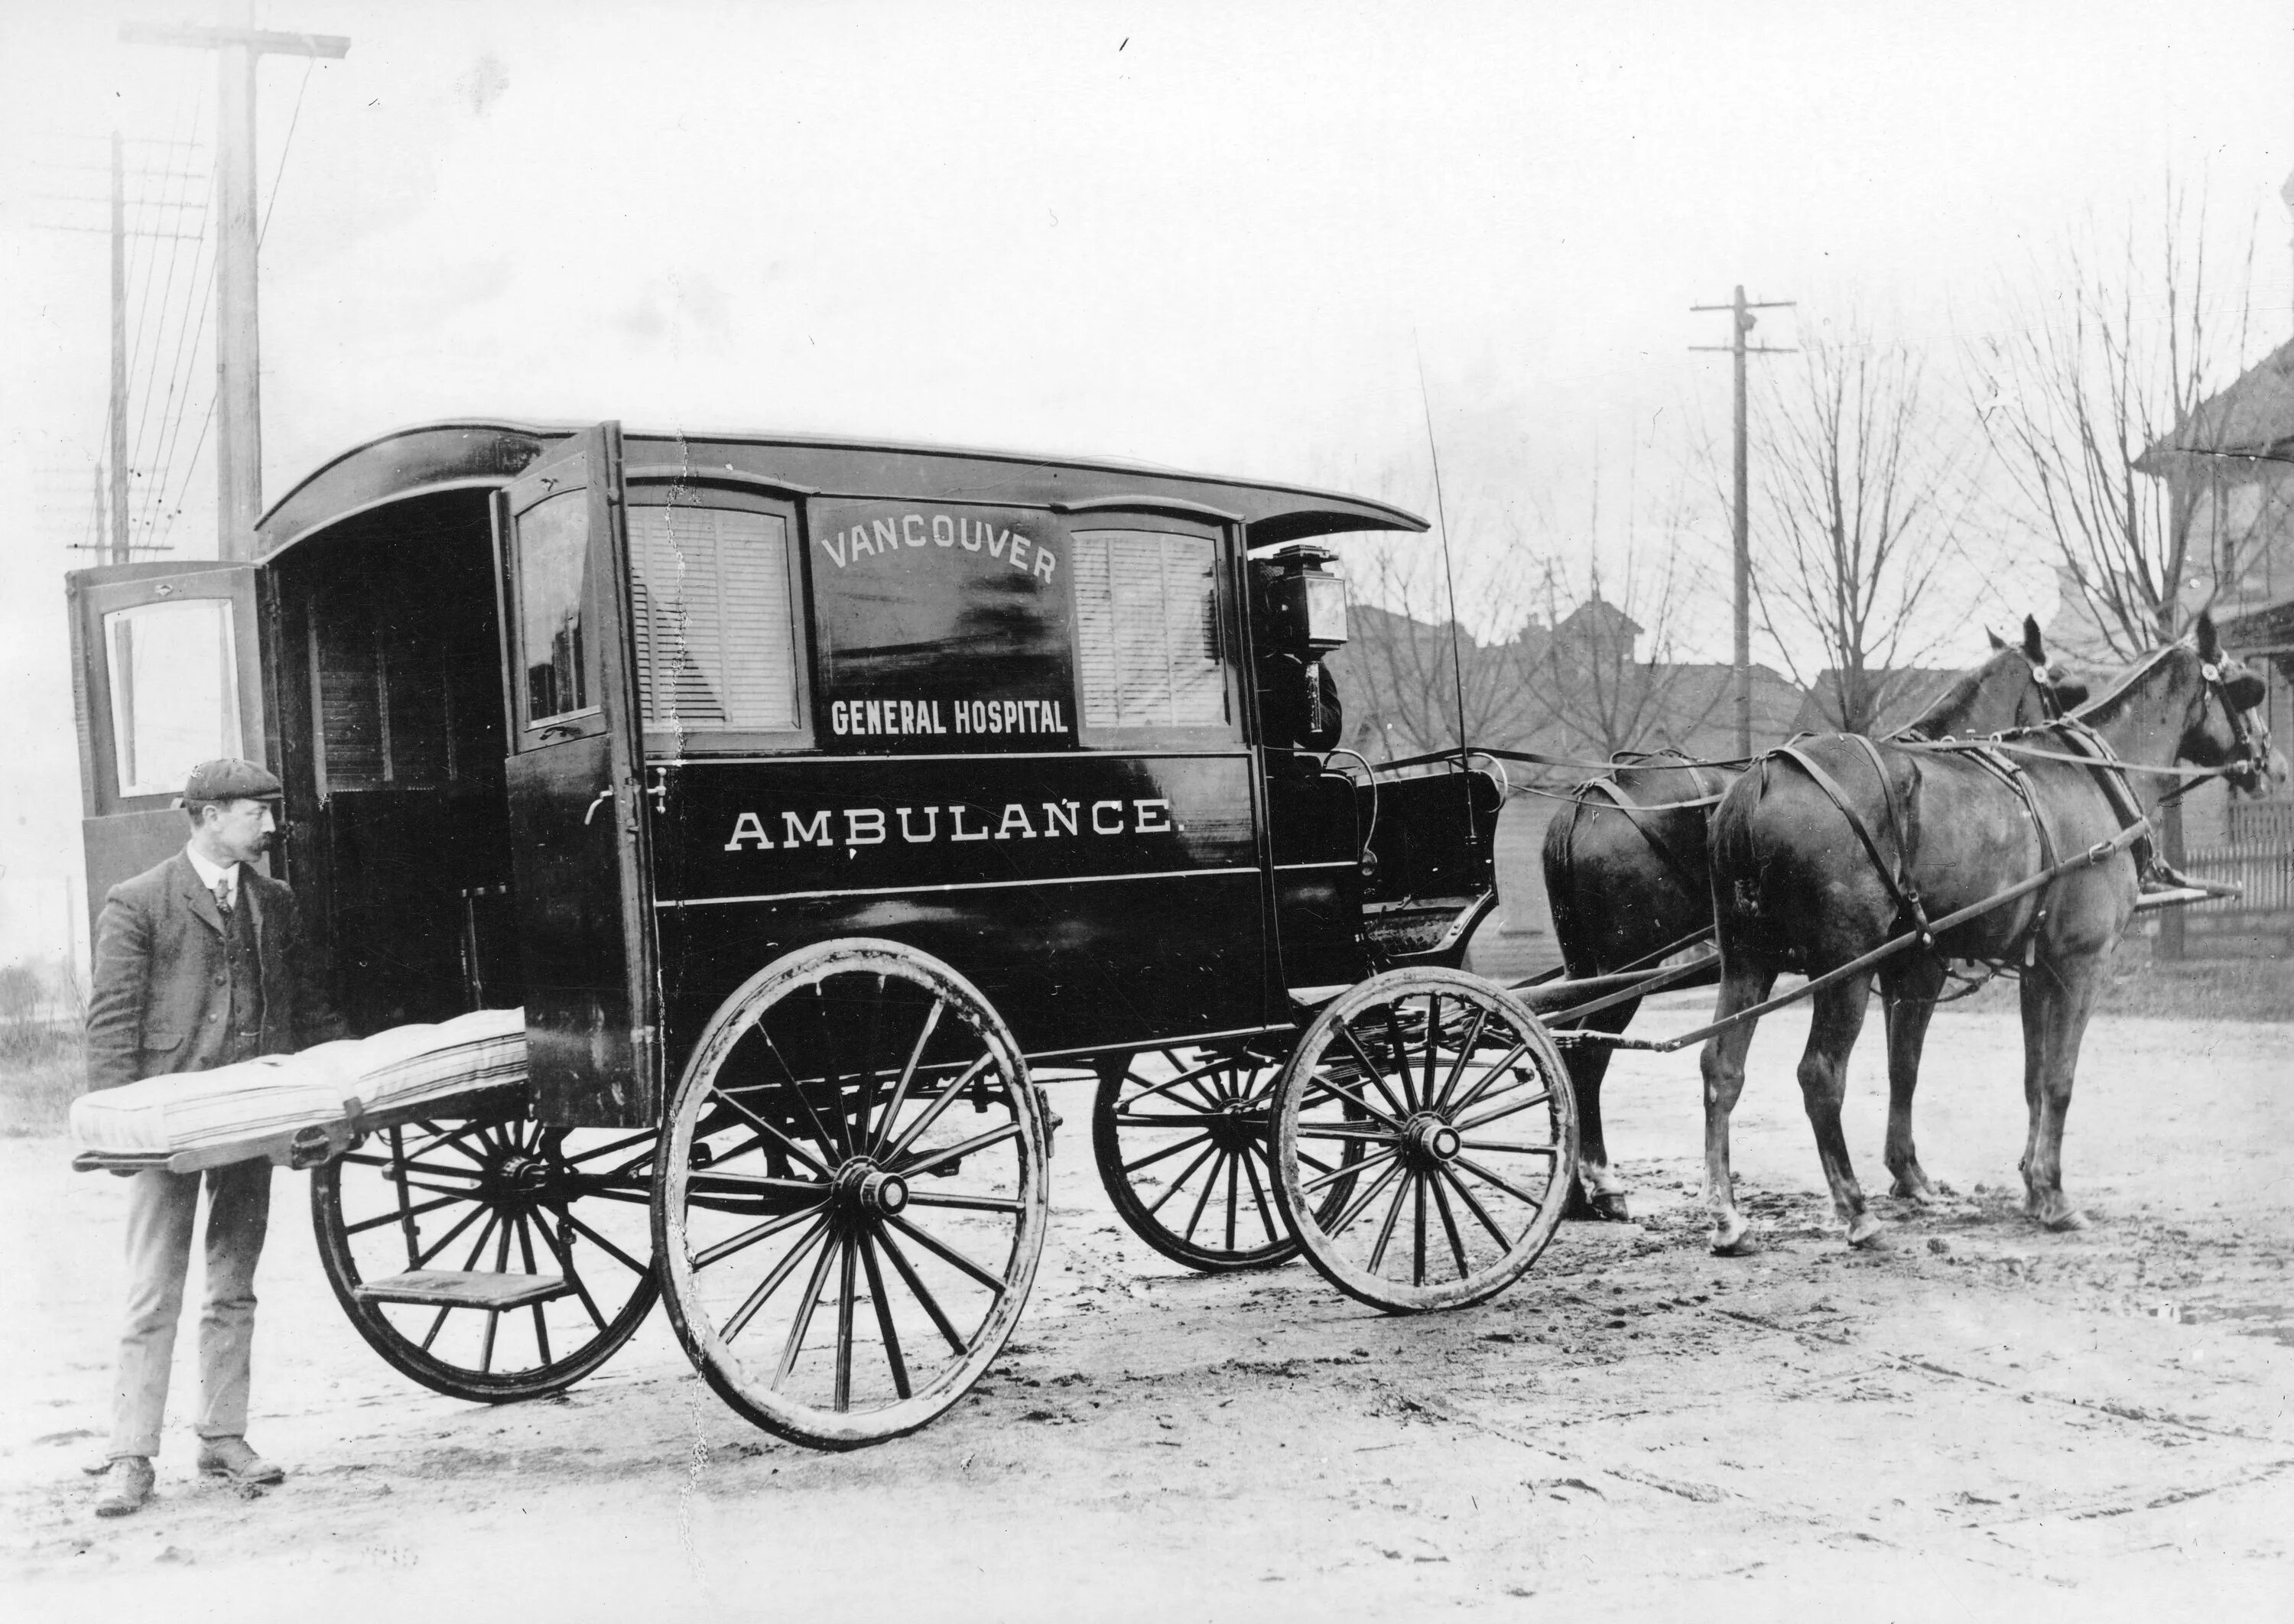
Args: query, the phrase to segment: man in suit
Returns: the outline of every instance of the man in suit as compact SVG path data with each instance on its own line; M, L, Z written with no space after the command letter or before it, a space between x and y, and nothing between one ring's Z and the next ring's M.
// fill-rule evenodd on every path
M193 767L181 803L192 825L185 849L110 891L97 925L87 1034L88 1086L94 1090L291 1052L339 1034L301 939L293 893L251 866L274 843L280 780L253 763L224 759ZM153 1169L131 1178L126 1247L131 1285L114 1390L114 1425L96 1509L100 1516L134 1512L150 1498L202 1176ZM260 1159L208 1169L204 1302L199 1329L199 1471L244 1484L275 1484L284 1477L245 1441L256 1267L267 1226L271 1163Z

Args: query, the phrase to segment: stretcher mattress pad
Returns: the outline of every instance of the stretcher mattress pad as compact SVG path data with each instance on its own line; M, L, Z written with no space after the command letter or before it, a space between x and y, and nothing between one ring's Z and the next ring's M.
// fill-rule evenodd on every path
M195 1151L206 1165L229 1157L217 1154L243 1144L249 1157L266 1153L266 1141L308 1128L322 1128L368 1114L445 1100L460 1094L525 1080L526 1051L522 1009L477 1011L439 1024L395 1027L369 1037L321 1044L293 1055L267 1057L201 1072L170 1075L82 1095L70 1108L70 1127L77 1149L100 1155L158 1156Z

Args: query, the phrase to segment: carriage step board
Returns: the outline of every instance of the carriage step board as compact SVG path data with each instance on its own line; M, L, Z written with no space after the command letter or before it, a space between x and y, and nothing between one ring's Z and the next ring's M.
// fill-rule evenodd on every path
M467 1307L500 1311L517 1308L565 1295L571 1290L561 1275L455 1271L415 1271L362 1283L354 1289L362 1300L445 1307Z

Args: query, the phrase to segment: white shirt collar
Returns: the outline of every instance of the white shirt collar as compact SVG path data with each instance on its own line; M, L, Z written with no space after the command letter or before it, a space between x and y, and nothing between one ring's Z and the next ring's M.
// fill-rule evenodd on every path
M235 903L240 865L235 863L227 866L218 866L208 860L193 847L187 844L185 853L207 890L212 893L219 883L228 885L226 894Z

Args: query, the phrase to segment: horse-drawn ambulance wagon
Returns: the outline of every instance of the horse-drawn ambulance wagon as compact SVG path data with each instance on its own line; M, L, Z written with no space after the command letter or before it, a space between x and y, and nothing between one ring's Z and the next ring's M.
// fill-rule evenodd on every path
M1047 1220L1048 1084L1095 1084L1090 1139L1118 1211L1152 1246L1200 1269L1276 1263L1301 1249L1342 1290L1404 1311L1480 1300L1521 1275L1550 1237L1574 1169L1574 1115L1553 1046L1521 1000L1458 969L1470 930L1492 907L1500 780L1460 752L1396 775L1323 756L1320 656L1345 639L1345 596L1321 538L1424 524L1371 500L1110 464L817 441L451 423L386 435L304 479L260 523L254 563L114 565L72 577L91 897L181 845L172 800L193 760L245 755L285 783L283 870L331 951L335 995L359 1034L522 1010L524 1076L346 1116L287 1146L309 1161L322 1260L344 1308L386 1360L440 1392L497 1401L557 1392L599 1366L663 1295L682 1343L717 1392L761 1426L818 1445L858 1444L918 1426L965 1392L1005 1341L1029 1289Z

